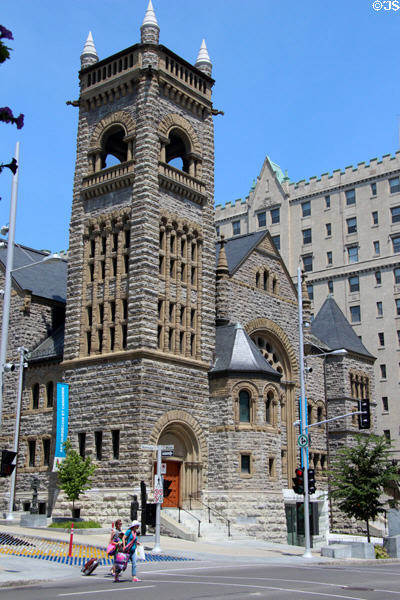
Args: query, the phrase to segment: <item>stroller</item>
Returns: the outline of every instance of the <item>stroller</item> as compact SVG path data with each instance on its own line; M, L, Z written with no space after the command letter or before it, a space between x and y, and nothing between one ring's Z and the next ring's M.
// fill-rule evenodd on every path
M120 573L126 570L129 558L129 551L128 553L119 551L118 550L115 557L114 568L115 568L114 579L115 582L119 581L119 577Z

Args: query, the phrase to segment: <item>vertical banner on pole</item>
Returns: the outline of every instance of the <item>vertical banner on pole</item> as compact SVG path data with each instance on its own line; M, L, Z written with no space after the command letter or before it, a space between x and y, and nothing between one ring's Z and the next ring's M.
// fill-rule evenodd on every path
M68 384L61 383L57 383L57 418L56 441L55 454L54 458L53 471L57 471L58 466L66 456L63 445L67 438L68 434L69 395L69 388Z
M308 411L306 408L305 415L305 424L303 428L302 420L301 401L301 397L299 397L299 404L300 426L300 431L304 431L307 436L308 436ZM305 455L306 453L306 460L307 464L305 466L303 463L303 452L300 452L301 462L301 467L304 468L309 468L309 448L307 445ZM305 405L307 408L307 399L305 396Z

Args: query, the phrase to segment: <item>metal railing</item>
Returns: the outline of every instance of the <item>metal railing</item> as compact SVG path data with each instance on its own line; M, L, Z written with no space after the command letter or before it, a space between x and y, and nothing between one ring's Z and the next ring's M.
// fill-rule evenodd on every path
M198 521L198 537L201 537L200 528L201 524L201 520L197 518L197 517L185 509L179 506L178 509L178 522L181 523L181 521L180 514L181 510L188 514L190 516Z
M212 508L208 505L203 502L198 498L195 497L195 494L189 494L189 507L191 511L192 509L192 498L207 508L208 512L208 522L211 523L211 512L212 512L222 519L227 522L228 532L228 537L232 536L231 535L230 526L230 520L228 519L219 512Z

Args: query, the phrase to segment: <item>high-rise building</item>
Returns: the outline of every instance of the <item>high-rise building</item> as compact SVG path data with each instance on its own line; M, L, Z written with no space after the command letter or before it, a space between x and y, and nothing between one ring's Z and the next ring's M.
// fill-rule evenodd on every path
M267 157L256 181L246 199L216 207L217 234L227 237L268 229L294 279L300 260L307 277L307 288L314 314L319 310L327 296L331 294L350 322L363 343L376 358L375 373L378 432L391 439L396 457L400 457L400 406L398 402L400 375L400 152L394 156L386 155L380 160L373 158L368 164L362 163L295 183L291 182L285 173Z

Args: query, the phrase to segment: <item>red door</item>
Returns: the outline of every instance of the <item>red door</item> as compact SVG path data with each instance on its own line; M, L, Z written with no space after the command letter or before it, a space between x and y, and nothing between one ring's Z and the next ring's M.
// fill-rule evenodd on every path
M165 481L171 482L168 488L170 492L168 496L164 497L164 501L162 506L167 507L179 507L180 487L180 462L174 461L162 461L166 463L166 472L163 476ZM157 473L157 466L155 463L155 473Z

